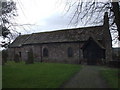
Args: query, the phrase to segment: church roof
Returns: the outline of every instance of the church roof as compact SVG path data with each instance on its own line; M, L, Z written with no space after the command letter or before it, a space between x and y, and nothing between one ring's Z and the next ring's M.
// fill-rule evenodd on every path
M91 33L93 34L97 41L98 40L102 40L103 36L103 26L96 26L92 27L78 28L76 28L70 29L60 30L48 32L35 33L27 35L22 35L17 38L16 39L11 45L12 46L19 46L24 45L35 44L46 43L61 42L67 42L82 41L87 41L91 35Z
M11 43L9 47L21 47L25 40L27 40L27 38L31 35L21 35L19 36Z

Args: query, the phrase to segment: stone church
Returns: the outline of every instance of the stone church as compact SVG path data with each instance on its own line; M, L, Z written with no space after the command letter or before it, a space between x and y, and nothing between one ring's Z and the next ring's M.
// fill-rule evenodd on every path
M82 28L76 28L72 29L60 30L48 32L34 33L26 35L21 35L17 37L9 47L8 51L9 53L9 59L13 61L16 54L19 55L20 60L24 61L28 59L28 53L32 48L34 58L34 62L56 62L60 63L79 64L83 63L90 64L98 64L103 62L107 62L110 60L112 60L112 41L110 32L109 27L109 23L108 14L106 13L105 12L103 25L99 26L88 27Z

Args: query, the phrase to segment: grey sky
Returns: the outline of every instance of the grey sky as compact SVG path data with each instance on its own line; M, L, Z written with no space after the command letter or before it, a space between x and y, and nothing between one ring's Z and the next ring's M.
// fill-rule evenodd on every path
M17 6L18 18L17 16L15 20L18 24L22 25L20 24L30 24L32 25L27 25L16 27L17 31L23 34L33 33L37 32L41 32L57 30L68 28L74 28L75 26L73 25L68 27L68 25L71 19L72 14L66 13L68 14L65 14L66 12L64 8L65 8L66 3L64 3L68 0L15 0L13 1L17 2ZM77 27L83 27L83 23L81 21ZM76 0L72 0L70 1L74 1ZM114 46L118 46L116 45L118 44L114 45ZM96 0L98 1L100 0Z
M19 15L16 19L16 22L19 24L35 24L31 26L24 26L24 29L21 27L17 28L18 32L19 31L19 29L22 34L35 32L48 31L59 29L67 28L71 28L70 26L68 27L68 25L71 19L73 14L75 13L71 11L75 9L73 8L71 9L69 13L65 14L67 9L66 8L68 7L65 8L67 0L13 0L16 2L17 2L18 14ZM80 22L77 27L83 27L83 24L85 23ZM79 0L68 0L69 1L74 2ZM89 0L83 0L84 2ZM75 27L73 24L72 27ZM98 0L97 0L95 1L100 1ZM25 28L27 30L24 30ZM104 1L106 0L102 0ZM101 16L100 18L102 18ZM22 29L22 33L21 31Z

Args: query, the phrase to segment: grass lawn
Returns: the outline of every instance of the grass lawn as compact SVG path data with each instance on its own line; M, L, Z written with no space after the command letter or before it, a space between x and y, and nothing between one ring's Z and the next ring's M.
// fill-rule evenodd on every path
M105 68L103 69L102 69L100 73L104 79L105 79L108 84L110 88L118 88L118 85L119 87L120 89L120 86L118 84L120 83L120 71L118 69L112 68Z
M80 65L66 64L50 63L36 63L28 65L25 65L24 62L20 63L8 62L4 67L3 65L2 72L2 87L5 88L57 88L61 86L61 84L62 84L71 77L82 68L81 67Z

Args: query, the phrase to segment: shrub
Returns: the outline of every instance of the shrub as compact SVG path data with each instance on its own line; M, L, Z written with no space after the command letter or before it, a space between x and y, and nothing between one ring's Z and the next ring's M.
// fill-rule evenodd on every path
M28 58L27 59L26 64L33 64L34 62L33 52L32 49L30 49L27 54L28 54Z

